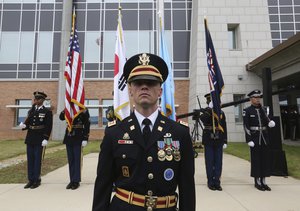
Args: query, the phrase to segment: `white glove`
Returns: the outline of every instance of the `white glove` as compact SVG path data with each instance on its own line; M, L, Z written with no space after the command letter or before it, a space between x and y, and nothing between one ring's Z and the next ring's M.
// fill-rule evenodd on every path
M223 149L226 149L227 148L227 144L224 143L223 145Z
M88 142L85 140L83 140L82 143L82 147L85 147L86 146Z
M275 127L275 123L272 119L268 124L269 127L271 128Z
M47 146L48 142L45 138L42 142L42 146L45 147L43 146Z
M213 108L213 102L211 101L208 106L209 108Z
M23 129L26 128L26 124L25 124L22 122L20 122L19 127Z
M253 147L255 146L253 145L255 145L253 141L249 141L251 142L248 142L248 146Z

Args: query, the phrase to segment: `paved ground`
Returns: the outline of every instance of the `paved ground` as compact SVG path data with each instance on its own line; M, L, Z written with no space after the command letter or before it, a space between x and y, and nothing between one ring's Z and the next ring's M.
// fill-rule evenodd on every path
M253 186L253 180L249 176L250 165L247 161L228 155L224 155L223 173L222 182L223 192L211 191L206 187L205 171L204 166L203 154L200 154L196 161L196 171L197 211L300 211L300 180L296 180L290 177L286 178L282 177L272 177L267 180L272 190L271 192L263 192L256 190ZM23 189L24 184L12 184L0 185L0 211L87 211L91 210L91 206L93 197L93 186L97 162L98 154L90 154L84 157L84 163L82 183L79 189L75 190L66 190L65 187L68 182L68 178L67 165L55 171L50 173L42 178L42 185L38 188L33 190Z

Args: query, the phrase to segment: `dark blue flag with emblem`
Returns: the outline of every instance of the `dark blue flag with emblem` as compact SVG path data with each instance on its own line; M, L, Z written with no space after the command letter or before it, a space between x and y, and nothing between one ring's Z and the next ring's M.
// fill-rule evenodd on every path
M216 118L213 118L214 127L214 130L216 126L222 131L224 131L220 124L221 108L221 103L220 98L222 94L222 90L224 87L224 83L219 65L217 59L213 43L207 24L207 20L205 18L204 21L205 28L206 44L206 52L208 69L209 69L208 77L210 88L211 100L212 104L213 116ZM214 120L217 120L216 123Z

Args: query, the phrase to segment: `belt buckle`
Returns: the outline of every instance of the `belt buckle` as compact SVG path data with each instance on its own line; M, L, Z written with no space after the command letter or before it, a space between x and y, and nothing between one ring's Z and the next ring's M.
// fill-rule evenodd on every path
M145 195L145 203L144 205L147 209L147 211L152 211L155 207L156 209L157 203L157 196L147 195Z

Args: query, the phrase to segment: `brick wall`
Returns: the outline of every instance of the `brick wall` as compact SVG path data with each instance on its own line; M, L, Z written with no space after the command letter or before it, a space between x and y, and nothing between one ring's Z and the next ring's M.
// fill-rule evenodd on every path
M5 82L1 81L0 84L1 95L0 100L0 140L15 139L24 139L26 135L26 131L21 131L18 127L14 127L15 122L16 108L7 108L6 105L16 105L16 99L33 99L33 92L37 90L45 92L48 96L47 98L51 100L53 114L61 111L56 111L57 107L57 99L58 81L53 81L49 82L45 81ZM100 104L103 99L112 99L113 83L112 81L86 81L84 82L86 98L89 99L99 99ZM188 113L189 80L177 80L175 83L175 103L180 106L177 109L177 114ZM102 127L91 129L90 138L91 140L96 139L102 139L104 130Z

